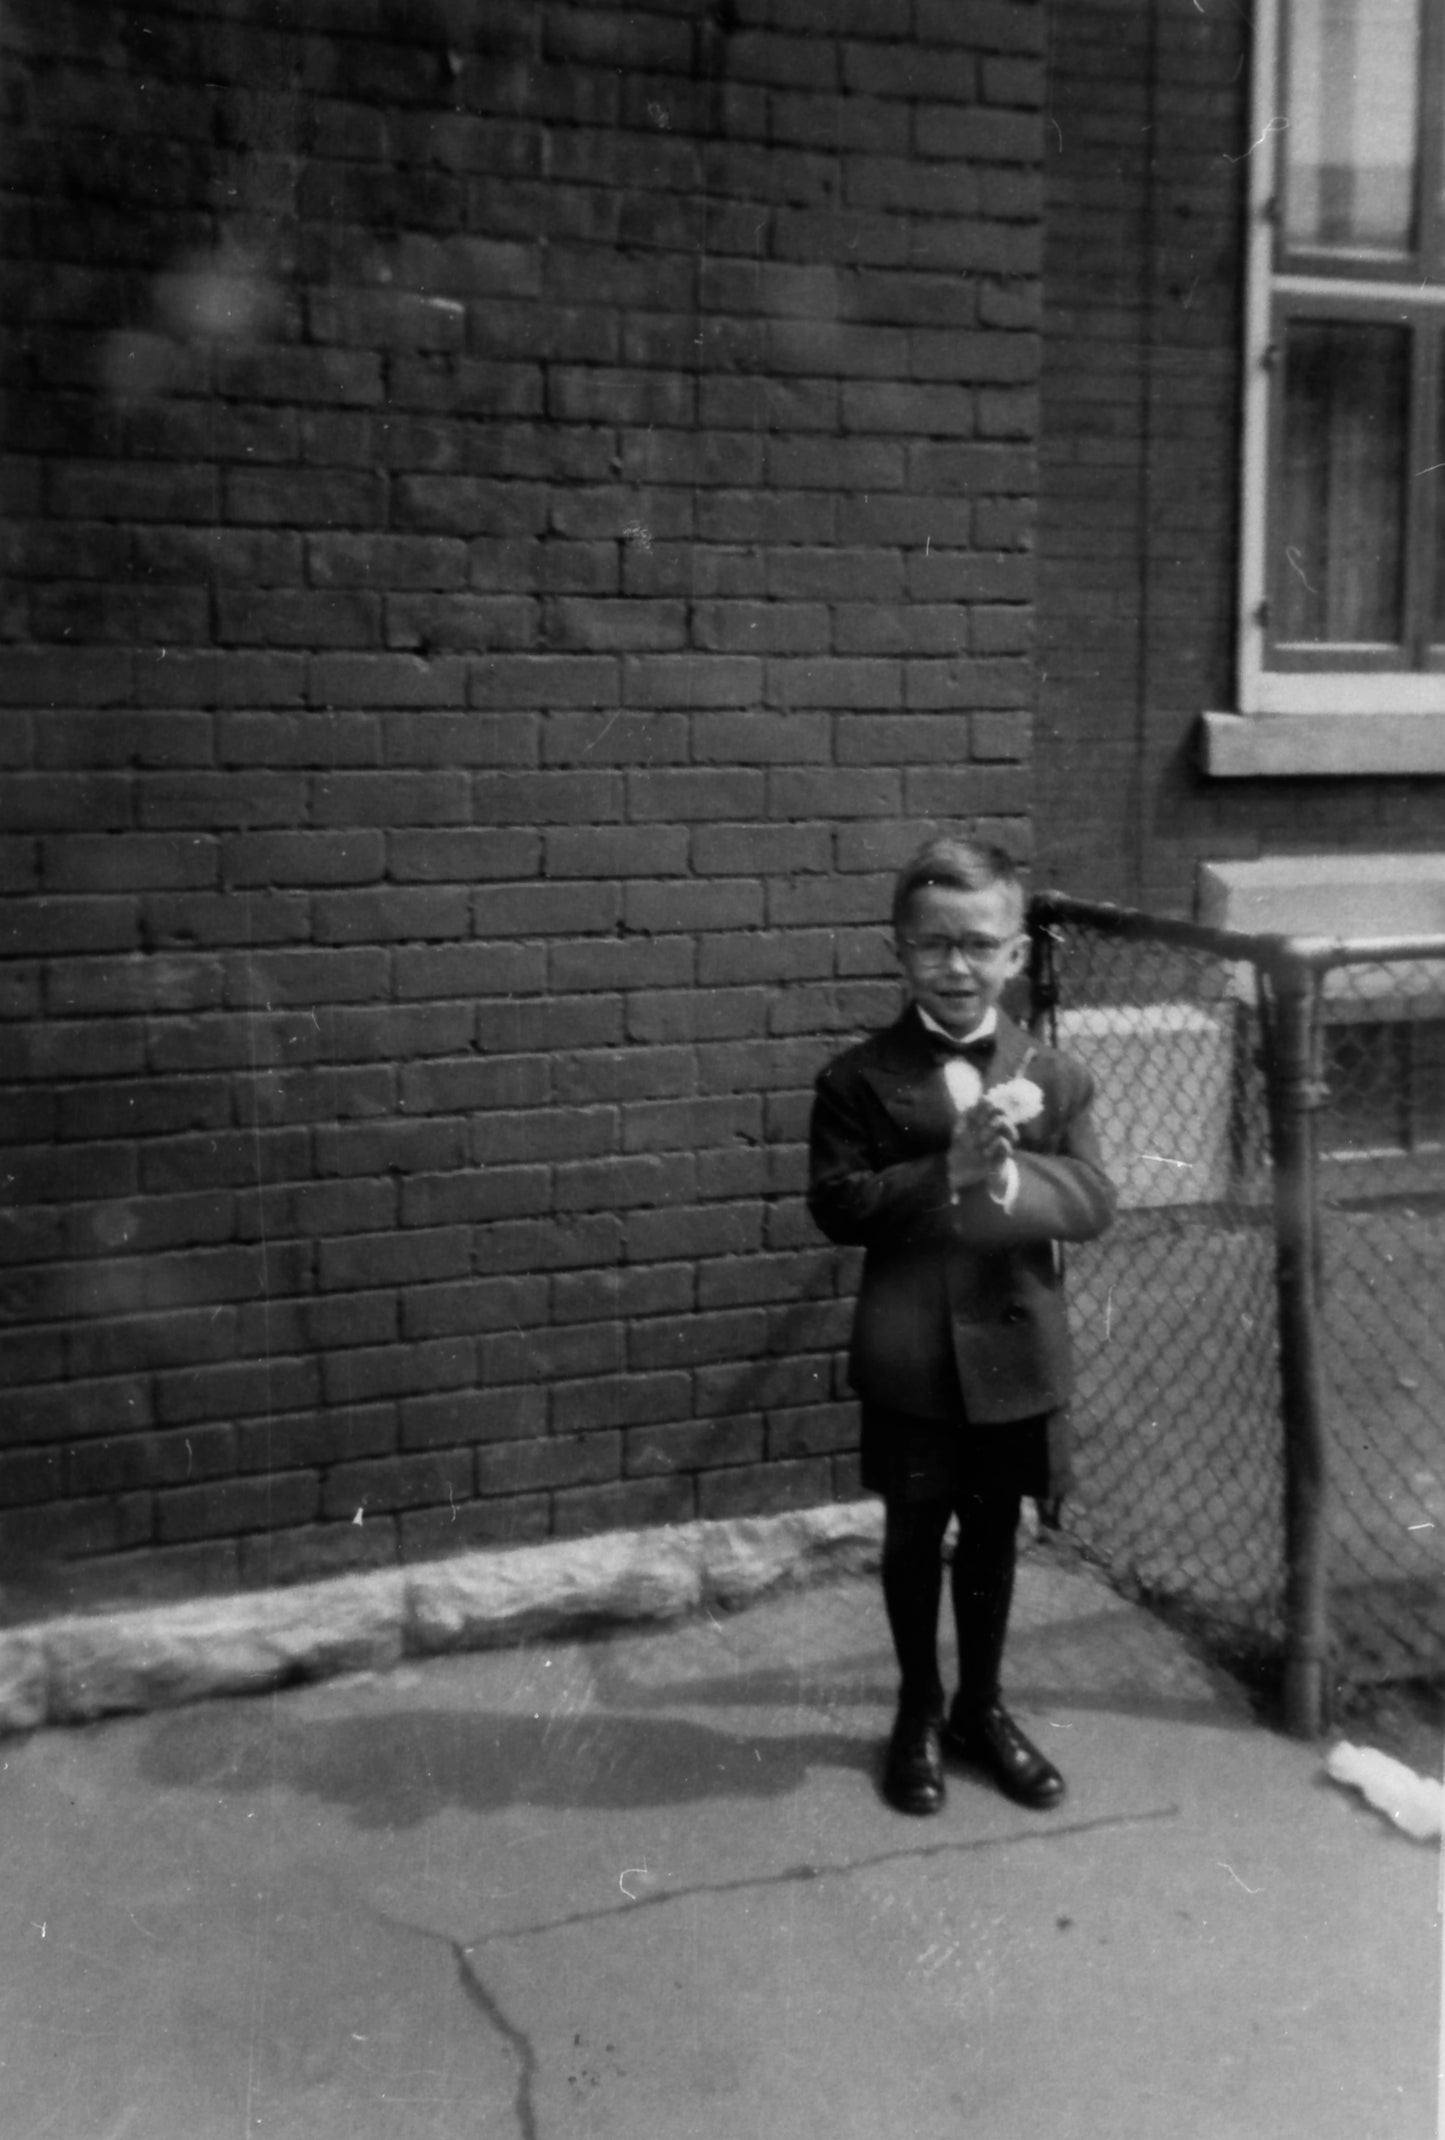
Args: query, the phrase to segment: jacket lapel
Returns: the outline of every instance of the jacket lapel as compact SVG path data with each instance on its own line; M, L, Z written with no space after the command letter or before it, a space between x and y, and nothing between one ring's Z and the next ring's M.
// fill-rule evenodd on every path
M908 1142L933 1147L946 1143L956 1117L943 1074L943 1060L912 1007L878 1037L877 1053L864 1072L892 1122ZM1033 1045L1029 1035L1003 1014L999 1014L995 1052L984 1079L985 1090L1018 1074Z
M953 1114L939 1059L915 1012L909 1007L895 1023L877 1036L875 1059L863 1071L893 1125L908 1143L935 1147L946 1141Z
M1038 1047L1029 1034L1001 1012L998 1017L996 1049L984 1080L985 1090L1008 1081L1019 1073L1026 1059Z

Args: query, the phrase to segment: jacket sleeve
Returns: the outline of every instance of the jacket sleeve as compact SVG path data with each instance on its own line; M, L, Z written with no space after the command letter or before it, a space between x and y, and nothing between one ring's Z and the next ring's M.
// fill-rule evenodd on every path
M946 1242L977 1249L1020 1247L1050 1241L1083 1241L1104 1232L1114 1216L1115 1194L1105 1174L1091 1113L1092 1083L1081 1065L1065 1064L1057 1105L1061 1119L1045 1152L1021 1147L1014 1153L1019 1175L1018 1194L1006 1212L981 1182L951 1199L944 1152L879 1164L862 1097L854 1082L829 1067L818 1079L811 1118L808 1208L819 1229L835 1243L866 1245L885 1238Z
M1072 1060L1061 1064L1060 1125L1046 1151L1022 1145L1014 1153L1019 1175L1019 1192L1007 1212L991 1198L982 1183L962 1192L954 1206L954 1238L970 1247L989 1248L1029 1245L1047 1241L1078 1242L1098 1237L1111 1224L1116 1212L1116 1193L1105 1172L1092 1112L1093 1084L1088 1072Z
M817 1079L810 1125L808 1209L826 1237L842 1245L866 1244L889 1235L947 1239L950 1234L950 1200L945 1156L943 1152L879 1164L858 1084L830 1066Z

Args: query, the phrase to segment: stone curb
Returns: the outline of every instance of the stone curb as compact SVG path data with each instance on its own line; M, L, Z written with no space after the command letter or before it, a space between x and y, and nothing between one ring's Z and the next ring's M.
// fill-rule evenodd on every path
M881 1542L881 1504L861 1502L755 1517L625 1532L498 1551L481 1551L432 1563L163 1607L74 1616L0 1632L0 1733L73 1722L395 1665L401 1658L496 1646L614 1624L672 1620L708 1605L733 1610L770 1590L875 1567Z

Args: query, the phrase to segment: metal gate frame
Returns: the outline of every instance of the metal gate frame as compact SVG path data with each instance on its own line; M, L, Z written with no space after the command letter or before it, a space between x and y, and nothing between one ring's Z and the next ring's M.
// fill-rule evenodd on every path
M1317 1738L1326 1727L1328 1706L1330 1450L1321 1338L1320 1180L1317 1117L1329 1094L1323 1078L1322 982L1330 970L1354 965L1445 960L1445 934L1357 939L1226 930L1045 890L1030 900L1030 1016L1037 1029L1053 1034L1062 994L1052 928L1064 923L1110 936L1210 953L1253 969L1261 1016L1262 1056L1269 1129L1284 1479L1284 1606L1283 1709L1286 1728L1298 1737Z

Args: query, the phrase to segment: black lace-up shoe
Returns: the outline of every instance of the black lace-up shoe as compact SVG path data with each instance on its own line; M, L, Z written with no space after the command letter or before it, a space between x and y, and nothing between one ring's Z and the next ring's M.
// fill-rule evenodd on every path
M897 1810L916 1815L937 1814L944 1802L945 1790L940 1739L940 1725L937 1717L899 1712L889 1742L883 1785L884 1795Z
M1034 1809L1045 1810L1056 1806L1066 1793L1063 1776L1024 1734L1006 1710L997 1702L977 1713L961 1712L956 1701L943 1728L942 1741L946 1749L985 1771L1009 1799Z

